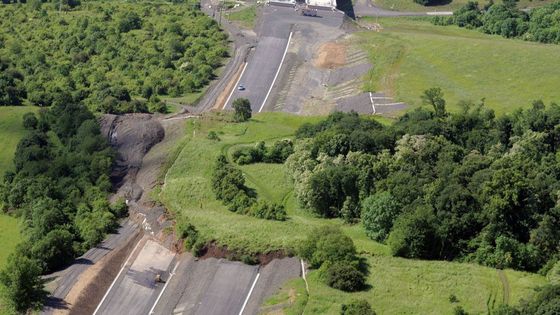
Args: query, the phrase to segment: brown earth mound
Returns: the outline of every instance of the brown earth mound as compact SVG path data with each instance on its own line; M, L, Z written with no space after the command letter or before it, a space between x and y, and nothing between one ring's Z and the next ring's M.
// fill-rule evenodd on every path
M321 68L330 69L346 65L346 48L344 45L333 42L327 42L319 47L318 51L315 58L313 62L314 66Z

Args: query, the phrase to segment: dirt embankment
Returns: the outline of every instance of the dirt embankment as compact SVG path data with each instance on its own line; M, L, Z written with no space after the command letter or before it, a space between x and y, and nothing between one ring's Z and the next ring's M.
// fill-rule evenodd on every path
M344 45L334 42L328 42L321 45L318 50L313 63L315 67L326 69L331 69L339 67L346 65L346 48Z
M200 252L200 258L204 259L211 258L223 258L228 260L237 261L242 261L246 263L251 263L258 264L264 266L270 263L275 259L280 259L293 256L283 250L278 250L265 253L252 254L248 255L240 252L231 250L226 246L221 246L213 242L211 242L203 247Z
M161 141L165 136L165 131L159 120L152 115L148 114L129 114L120 116L112 115L105 115L100 118L101 132L108 138L112 146L117 152L117 157L112 172L112 180L118 190L117 194L129 200L138 201L142 195L143 189L136 181L136 177L143 163L143 159L146 154L153 146Z

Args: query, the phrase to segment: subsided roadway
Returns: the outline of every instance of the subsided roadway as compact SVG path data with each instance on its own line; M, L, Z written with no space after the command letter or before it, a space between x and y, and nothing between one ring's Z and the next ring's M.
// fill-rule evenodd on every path
M277 291L286 280L299 277L301 273L301 267L298 258L291 258L275 259L265 266L253 266L221 259L211 258L200 260L195 259L189 254L185 254L176 270L175 275L167 282L168 286L163 293L158 304L154 308L151 314L196 315L242 315L258 314L262 302Z
M199 260L187 253L179 257L147 236L138 243L96 309L93 315L137 314L212 315L257 314L264 299L274 294L287 280L299 277L301 273L301 265L297 258L275 259L265 266L255 266L221 259L211 258ZM161 276L161 282L156 281L157 274Z
M56 278L51 283L47 284L47 288L51 288L52 292L40 314L52 314L57 310L69 308L64 301L68 294L78 281L80 277L85 271L112 251L127 243L138 235L140 231L138 225L127 219L121 225L115 233L110 234L102 243L86 252L85 254L75 260L73 264L64 270L48 276L50 278Z
M108 314L106 315L123 314L148 314L156 301L160 292L164 287L164 283L156 281L156 276L160 275L162 279L167 279L170 275L170 271L176 262L174 253L148 237L144 237L138 244L136 249L132 252L119 273L94 312L95 315Z

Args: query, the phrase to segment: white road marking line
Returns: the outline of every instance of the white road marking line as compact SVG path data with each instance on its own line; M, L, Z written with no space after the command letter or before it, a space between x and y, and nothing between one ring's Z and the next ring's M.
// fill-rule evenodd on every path
M232 89L222 109L223 110L225 109L228 103L234 92L237 88L242 77L245 71L248 64L249 63L245 62L244 66L240 75L235 85Z
M375 99L392 99L392 97L388 97L384 96L384 97L371 96L372 94L370 91L370 98Z
M372 106L373 112L374 115L376 112L375 106L374 103L374 99L371 92L369 92L370 100Z
M401 102L397 102L395 103L385 103L379 104L377 105L387 106L400 105L405 104Z
M128 257L123 266L113 281L111 285L108 289L100 302L96 308L93 314L94 315L96 315L100 308L103 303L107 297L121 274L126 267L129 262L130 259L142 241L140 239Z
M309 293L309 289L307 280L306 279L306 274L305 269L304 262L301 258L300 262L301 260L302 276L302 277L306 285L306 289L307 293Z
M269 96L277 78L279 74L284 60L287 53L293 32L290 32L287 44L282 58L274 78L272 84L271 84L269 89L261 106L258 112L260 113L264 107L265 104Z
M166 282L162 290L158 296L149 313L150 314L154 314L154 311L161 297L166 289L167 285L168 285L175 274L176 271L178 267L181 262L179 261L175 266L171 273L169 278Z
M259 278L260 274L261 273L258 273L253 283L247 296L241 309L239 313L239 315L242 315L245 308L251 295L254 288Z

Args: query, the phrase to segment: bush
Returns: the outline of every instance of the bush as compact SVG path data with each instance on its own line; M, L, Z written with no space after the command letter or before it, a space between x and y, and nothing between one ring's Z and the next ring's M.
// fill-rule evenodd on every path
M34 113L27 113L23 115L23 125L25 129L29 129L29 130L38 128L37 127L38 121Z
M215 131L210 131L207 136L208 139L210 140L219 141L221 140L218 135Z
M263 162L268 163L283 163L293 152L293 144L290 139L277 141L275 142L272 147L267 147L264 142L259 142L253 147L242 147L233 151L232 156L233 161L241 165Z
M341 309L341 315L376 315L376 312L372 310L371 305L366 300L360 299L358 300L354 300L348 304L342 304Z
M339 261L351 262L356 260L356 249L351 238L347 237L338 227L326 226L313 229L307 238L302 244L299 251L301 256L309 262L312 268L318 268L326 262L333 263Z
M338 261L329 265L327 271L326 278L326 282L330 287L341 290L349 292L357 291L363 289L365 282L365 275L353 265L347 262L343 261Z
M287 218L287 214L283 205L266 201L260 201L254 203L250 210L250 214L255 217L270 220L285 221Z
M222 200L229 210L241 214L245 214L264 219L282 221L286 220L287 215L283 205L260 200L259 202L254 194L245 184L245 179L242 173L239 169L235 168L228 163L224 155L220 155L217 160L212 176L212 187L217 199Z

